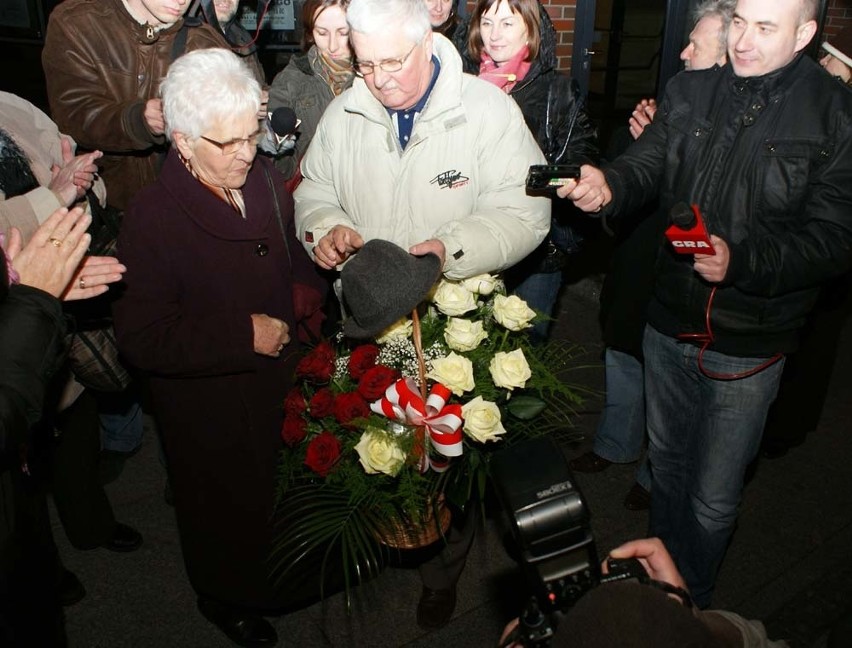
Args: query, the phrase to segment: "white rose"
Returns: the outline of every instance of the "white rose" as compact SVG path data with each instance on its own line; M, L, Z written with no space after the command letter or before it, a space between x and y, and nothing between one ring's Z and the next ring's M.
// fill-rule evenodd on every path
M517 349L511 352L498 352L492 359L489 368L493 381L496 386L511 390L515 388L523 388L531 375L531 370L521 349Z
M488 274L480 274L461 281L461 285L471 291L482 296L490 295L494 290L498 282L498 278L496 276Z
M473 375L473 367L470 360L451 352L448 356L431 360L432 369L426 376L439 382L449 389L457 396L461 396L463 392L472 390L475 386Z
M393 476L397 474L404 463L405 455L400 447L393 441L379 431L369 428L362 435L355 449L359 456L361 465L368 474L384 473Z
M515 295L508 296L502 295L497 295L494 299L493 311L495 320L507 329L511 331L519 331L523 329L531 327L530 321L536 316L535 312L529 307L525 301Z
M444 338L450 348L456 351L465 352L474 350L488 335L484 330L482 322L455 318L450 318L447 325L444 330Z
M433 296L433 300L438 309L443 313L449 316L460 316L476 308L476 302L475 295L469 290L458 283L442 280L438 286Z
M464 421L463 430L470 437L479 442L496 441L500 440L499 436L505 434L506 431L501 422L501 413L497 405L493 402L484 400L481 396L478 396L462 406L462 413Z
M391 324L390 326L380 333L376 340L378 344L385 344L392 340L410 337L412 332L413 323L408 317L404 317Z

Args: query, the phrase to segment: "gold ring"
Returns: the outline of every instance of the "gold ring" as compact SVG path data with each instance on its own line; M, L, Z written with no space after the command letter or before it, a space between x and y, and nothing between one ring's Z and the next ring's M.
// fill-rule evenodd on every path
M52 244L52 245L58 248L62 245L63 241L54 237L52 237L47 240Z
M85 289L86 287L85 283L85 279L81 276L79 279L79 285L80 289Z

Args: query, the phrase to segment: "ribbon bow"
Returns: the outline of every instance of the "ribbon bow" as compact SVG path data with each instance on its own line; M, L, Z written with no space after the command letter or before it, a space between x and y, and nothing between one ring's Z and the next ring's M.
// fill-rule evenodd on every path
M445 457L461 456L463 450L461 426L463 421L461 404L446 404L452 392L440 383L435 383L424 403L414 380L410 378L401 378L387 388L383 397L370 405L373 412L404 424L424 427L427 433L426 437L435 450ZM450 461L430 459L430 464L435 471L442 472L447 469Z

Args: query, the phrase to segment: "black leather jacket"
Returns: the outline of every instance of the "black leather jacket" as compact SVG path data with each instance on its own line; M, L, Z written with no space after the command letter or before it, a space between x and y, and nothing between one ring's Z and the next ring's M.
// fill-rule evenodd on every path
M736 78L730 66L678 75L670 82L654 122L634 144L604 171L615 199L604 211L605 219L629 214L658 194L661 209L666 213L679 201L700 205L709 232L723 238L730 246L730 265L712 303L711 322L716 341L711 348L734 356L764 356L795 350L798 331L817 296L820 283L852 267L852 91L839 85L809 59L801 55L786 67L763 77ZM665 242L658 257L655 295L649 310L649 323L666 335L704 331L705 310L712 287L692 269L692 258L674 254Z

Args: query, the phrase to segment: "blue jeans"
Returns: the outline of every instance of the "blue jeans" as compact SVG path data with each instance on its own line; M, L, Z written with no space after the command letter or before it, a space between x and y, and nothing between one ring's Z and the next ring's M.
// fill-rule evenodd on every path
M644 372L643 363L633 355L608 347L605 351L605 367L606 399L593 444L594 453L614 463L631 463L640 458L645 437L646 426ZM644 458L637 470L636 481L647 490L651 490L651 477L647 460Z
M124 453L134 452L141 444L144 431L143 411L139 403L139 396L135 384L123 392L117 393L100 392L96 394L100 424L101 438L101 445L103 450Z
M750 377L737 380L717 380L705 376L697 366L698 346L680 342L647 326L644 339L645 379L650 460L653 483L650 517L650 533L661 538L671 553L698 606L703 608L710 604L717 571L734 529L746 468L758 452L767 412L776 395L784 362L780 361ZM707 351L702 358L706 370L721 373L737 373L759 366L767 358L743 358Z

